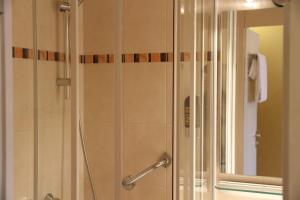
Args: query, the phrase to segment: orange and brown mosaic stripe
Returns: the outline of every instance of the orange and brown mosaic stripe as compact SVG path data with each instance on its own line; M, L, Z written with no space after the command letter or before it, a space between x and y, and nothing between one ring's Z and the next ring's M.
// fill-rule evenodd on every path
M80 63L83 64L102 64L106 63L108 64L113 63L115 62L114 57L114 55L112 54L96 54L92 55L80 55Z
M130 54L122 54L122 63L145 63L162 62L172 62L173 60L173 53L134 53Z
M49 61L64 62L65 60L65 54L60 52L49 51L45 50L38 50L38 56L37 54L38 60ZM33 49L28 48L14 47L12 49L13 56L12 54L13 58L28 59L33 59Z
M130 53L122 54L121 58L123 63L146 63L173 62L174 54L171 52L161 52L159 53ZM79 60L81 64L110 64L115 63L115 56L112 54L93 54L89 55L80 55ZM64 53L45 50L38 50L37 53L38 60L47 61L64 62L66 58ZM13 58L33 59L34 49L17 47L13 47ZM182 52L178 55L181 62L188 62L192 60L192 54L189 52ZM207 61L211 61L212 57L211 52L206 52L203 58ZM202 55L198 51L196 54L196 59L197 61L201 60Z
M126 54L122 54L122 63L144 63L163 62L172 62L173 60L173 53L130 53ZM89 64L108 63L114 63L115 60L114 55L110 54L105 54L99 55L95 54L97 55L80 55L80 63L85 64Z
M28 48L25 48L13 47L13 57L16 58L31 59L33 58L33 50Z

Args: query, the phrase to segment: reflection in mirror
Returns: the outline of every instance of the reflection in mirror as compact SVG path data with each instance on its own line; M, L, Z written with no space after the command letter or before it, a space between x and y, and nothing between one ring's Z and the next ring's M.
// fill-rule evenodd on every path
M264 9L253 9L245 10L245 5L238 10L228 10L229 6L225 7L219 14L218 18L219 36L219 69L219 135L220 153L219 160L221 173L255 176L282 177L282 157L283 87L283 9L275 7L270 8L272 1L261 1L266 3ZM248 4L250 1L243 0Z

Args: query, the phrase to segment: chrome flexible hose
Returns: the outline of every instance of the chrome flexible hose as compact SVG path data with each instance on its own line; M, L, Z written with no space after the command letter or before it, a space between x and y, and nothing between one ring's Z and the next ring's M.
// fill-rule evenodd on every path
M91 171L88 158L87 155L86 147L83 135L83 132L81 120L79 118L79 130L81 143L84 159L85 165L87 170L89 181L92 191L93 196L93 200L97 200L96 195L95 187Z

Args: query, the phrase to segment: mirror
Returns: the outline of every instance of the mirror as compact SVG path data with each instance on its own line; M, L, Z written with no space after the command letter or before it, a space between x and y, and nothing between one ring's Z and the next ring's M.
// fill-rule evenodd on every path
M231 1L240 3L234 5L224 3L223 10L220 11L218 17L218 46L220 54L218 57L219 73L218 93L219 119L219 145L220 149L219 162L221 173L234 174L250 176L282 177L283 147L282 149L283 127L283 47L283 8L275 7L272 1L241 0L242 1ZM260 7L259 2L263 3Z

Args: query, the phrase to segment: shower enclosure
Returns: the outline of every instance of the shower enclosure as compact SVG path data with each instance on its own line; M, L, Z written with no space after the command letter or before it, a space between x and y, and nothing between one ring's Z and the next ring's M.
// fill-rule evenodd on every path
M215 106L215 68L217 57L215 50L215 3L210 0L155 0L151 1L131 0L64 0L16 0L12 1L6 0L11 12L13 96L13 163L12 200L35 200L103 200L166 199L204 200L213 198L215 160L214 156Z

